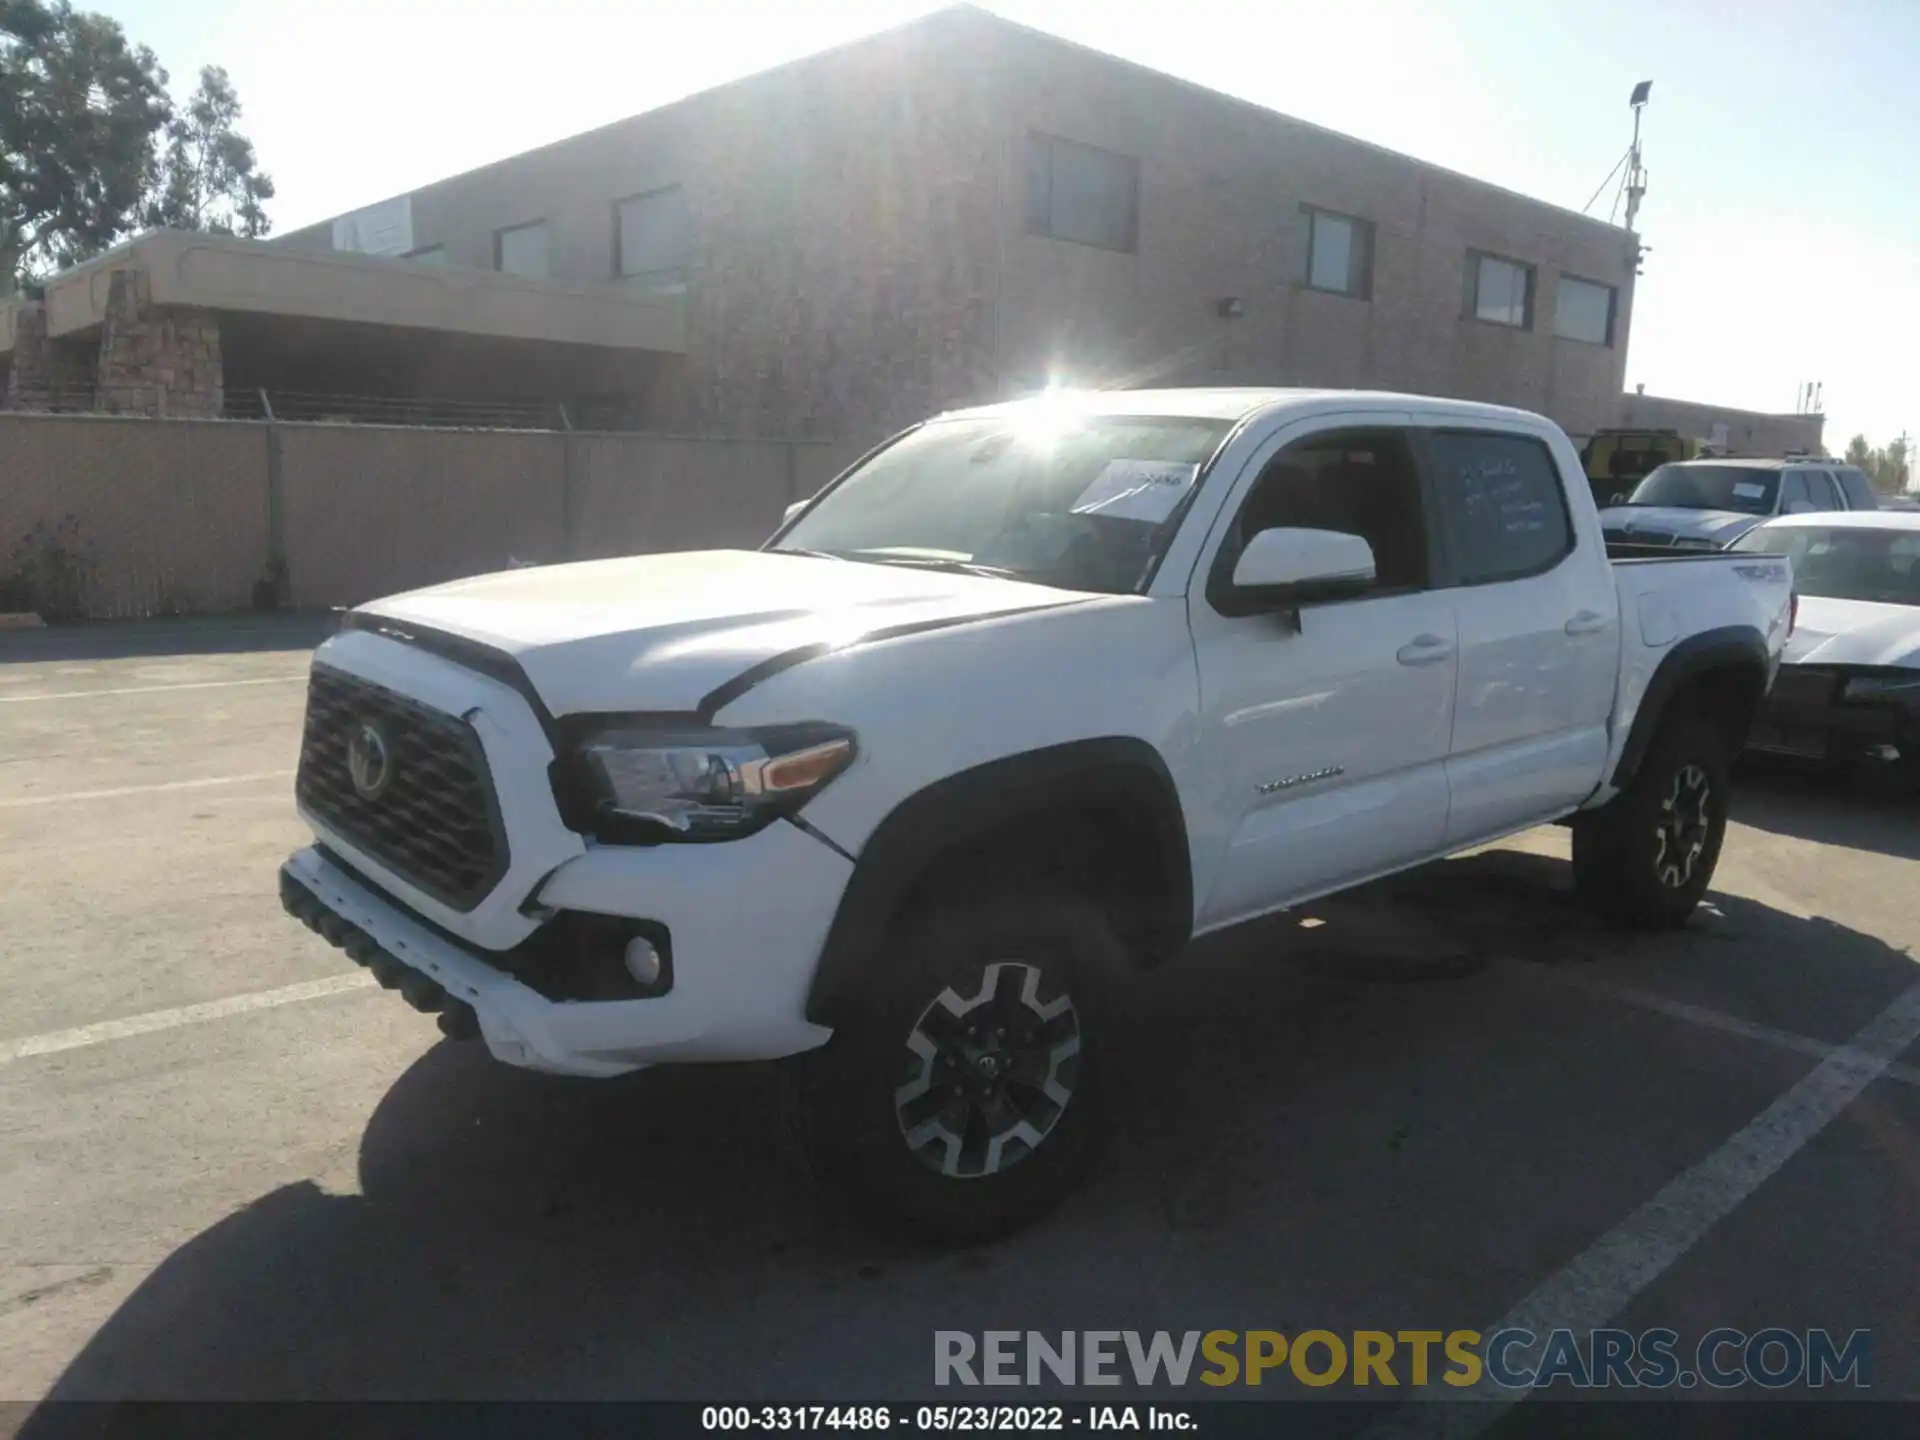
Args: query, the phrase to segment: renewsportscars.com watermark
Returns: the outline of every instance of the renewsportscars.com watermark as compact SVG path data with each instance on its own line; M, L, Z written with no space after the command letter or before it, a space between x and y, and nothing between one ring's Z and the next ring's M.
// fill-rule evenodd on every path
M1525 1329L1475 1330L1237 1331L934 1331L934 1379L938 1386L1137 1385L1259 1386L1273 1382L1314 1387L1474 1387L1486 1382L1509 1389L1632 1389L1850 1386L1863 1389L1871 1384L1871 1331L1855 1330L1840 1339L1823 1329L1764 1328L1751 1333L1724 1327L1705 1332L1689 1348L1674 1330L1556 1329L1541 1337Z

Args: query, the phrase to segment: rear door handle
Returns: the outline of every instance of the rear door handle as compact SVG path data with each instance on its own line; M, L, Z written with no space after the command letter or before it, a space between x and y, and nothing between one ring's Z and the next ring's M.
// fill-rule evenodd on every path
M1438 635L1422 634L1396 651L1399 664L1413 666L1433 664L1450 658L1454 653L1455 647L1452 642Z
M1582 610L1566 622L1564 628L1566 635L1575 636L1597 633L1608 626L1608 616L1592 610Z

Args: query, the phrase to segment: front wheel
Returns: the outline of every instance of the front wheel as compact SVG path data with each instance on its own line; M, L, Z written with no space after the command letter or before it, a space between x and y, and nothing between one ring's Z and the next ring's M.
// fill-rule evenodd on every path
M1573 858L1576 890L1602 917L1640 929L1672 929L1685 924L1709 886L1723 842L1728 813L1729 766L1721 736L1711 725L1696 717L1677 717L1665 723L1629 785L1603 808L1577 817L1573 827Z
M827 1047L802 1061L806 1139L816 1167L872 1219L944 1243L970 1243L1003 1235L1039 1217L1067 1194L1082 1176L1103 1135L1105 1118L1098 1083L1111 1038L1109 998L1124 966L1124 949L1099 909L1072 895L1004 895L966 903L927 907L897 926L871 969L866 991Z

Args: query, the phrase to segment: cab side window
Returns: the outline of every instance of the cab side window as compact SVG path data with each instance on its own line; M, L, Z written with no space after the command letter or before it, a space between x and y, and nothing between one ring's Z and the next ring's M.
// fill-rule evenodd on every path
M1789 471L1784 475L1780 489L1779 514L1799 513L1809 509L1817 509L1808 485L1805 471Z
M1429 547L1418 471L1407 435L1391 429L1366 429L1318 434L1288 448L1269 463L1247 496L1222 549L1218 564L1229 575L1248 539L1263 530L1282 527L1339 531L1365 538L1375 554L1376 578L1369 594L1422 589L1430 583Z
M1429 436L1428 450L1449 559L1458 584L1475 585L1523 578L1550 570L1574 550L1574 533L1562 483L1552 455L1540 440L1521 435L1443 430Z

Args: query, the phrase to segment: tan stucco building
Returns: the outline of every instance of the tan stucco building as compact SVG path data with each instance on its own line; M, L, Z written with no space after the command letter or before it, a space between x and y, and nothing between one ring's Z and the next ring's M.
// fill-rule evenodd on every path
M1044 383L1286 383L1402 389L1504 402L1546 412L1577 433L1619 422L1638 244L1628 231L1265 110L962 6L263 243L154 236L50 286L43 312L14 306L11 389L22 398L93 371L100 396L150 411L161 393L176 413L248 403L257 391L553 400L588 422L696 432L872 437L937 408L1004 396ZM133 326L150 361L121 358Z

